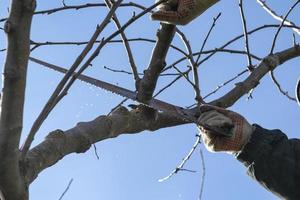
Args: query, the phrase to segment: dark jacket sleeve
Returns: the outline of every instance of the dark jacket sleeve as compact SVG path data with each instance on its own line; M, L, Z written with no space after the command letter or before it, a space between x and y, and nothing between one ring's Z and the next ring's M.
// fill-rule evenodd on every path
M288 139L286 135L279 130L267 130L255 124L256 128L250 140L244 148L242 152L237 155L237 159L243 163L248 169L248 174L261 184L264 187L282 199L293 200L300 200L300 139Z

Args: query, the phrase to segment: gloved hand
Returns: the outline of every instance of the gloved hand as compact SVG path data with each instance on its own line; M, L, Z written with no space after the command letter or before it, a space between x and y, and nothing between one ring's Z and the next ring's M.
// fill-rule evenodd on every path
M231 132L231 137L220 136L200 126L199 126L204 143L206 147L209 151L214 152L224 151L230 153L237 153L242 150L249 140L254 130L254 127L248 123L246 119L237 113L219 107L207 105L204 105L200 107L201 112L203 112L198 119L198 124L205 124L209 126L229 131Z
M159 11L156 12L151 15L152 20L158 20L167 23L178 25L185 25L187 24L200 15L205 11L211 6L220 0L168 0L165 4L164 2L160 8L159 6ZM175 11L170 10L175 7L177 6L177 10ZM157 3L158 0L156 0Z

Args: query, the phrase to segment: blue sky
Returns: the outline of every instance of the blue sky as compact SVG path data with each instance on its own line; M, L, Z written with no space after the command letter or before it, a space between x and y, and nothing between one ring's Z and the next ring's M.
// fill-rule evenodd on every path
M71 178L75 179L64 200L72 199L143 200L194 200L199 196L202 171L199 149L193 156L185 168L198 171L195 173L182 172L165 182L159 184L157 180L169 174L181 161L193 145L197 131L195 125L186 125L157 131L153 133L147 131L134 135L123 135L115 139L105 140L96 145L101 160L97 160L93 148L84 154L73 154L66 157L56 165L44 171L30 187L31 200L49 200L58 199ZM205 158L206 174L203 200L218 199L226 200L239 199L277 199L269 193L246 175L246 169L233 156L222 153L218 154L208 153L201 144ZM298 105L279 94L268 75L254 91L252 100L248 100L245 95L231 108L245 116L250 123L256 123L268 129L280 129L292 138L299 137L299 127L300 109ZM34 145L38 144L51 130L59 129L66 130L75 126L77 122L91 120L100 115L108 113L122 98L78 81L71 89L69 93L54 110L38 132ZM97 23L101 21L107 12L107 8L92 8L76 11L61 12L51 15L34 16L31 39L38 42L51 41L87 41L95 29ZM213 49L222 45L242 32L242 25L237 1L223 0L187 26L179 27L188 36L194 51L199 50L214 16L223 12L207 44L206 49ZM62 77L61 75L32 63L29 63L24 119L23 140L41 109ZM207 94L218 85L244 69L247 64L246 56L219 53L199 68L202 93ZM134 90L134 83L132 77L128 75L115 73L105 70L103 66L108 66L117 69L130 70L122 44L109 44L100 54L91 67L84 73L92 76ZM31 54L35 57L68 68L83 48L83 46L52 46L39 48ZM183 79L177 83L166 92L159 96L159 98L178 105L185 106L194 103L193 90ZM300 59L298 58L281 65L276 71L276 75L285 89L294 96L295 83L300 75ZM249 30L264 24L279 24L271 17L254 1L244 1ZM276 29L268 29L250 36L250 50L261 58L268 54ZM159 23L151 21L147 15L135 23L125 31L128 38L144 37L154 39ZM153 44L147 43L135 42L131 44L139 72L147 67ZM292 31L284 29L280 35L275 52L292 46ZM294 2L289 0L283 5L281 0L273 0L268 4L283 16ZM38 1L37 10L60 7L61 1L53 0L51 1ZM117 12L120 20L123 24L132 14L132 10L121 8ZM9 4L7 0L0 0L0 17L6 17ZM168 65L182 56L171 49L167 59ZM300 26L299 7L288 18ZM239 40L230 46L231 49L244 49L243 40ZM234 86L230 84L208 100L213 100ZM105 37L116 28L111 23L100 37ZM0 49L5 48L6 42L4 33L0 31ZM171 78L163 77L159 80L158 88L163 87ZM176 35L172 43L184 49L182 42ZM66 1L71 6L88 2L82 0ZM149 6L154 2L139 0L139 4ZM5 55L2 51L0 59L2 69ZM185 70L187 61L177 66ZM89 2L100 2L94 0ZM243 80L245 76L238 79ZM298 43L300 39L297 35Z

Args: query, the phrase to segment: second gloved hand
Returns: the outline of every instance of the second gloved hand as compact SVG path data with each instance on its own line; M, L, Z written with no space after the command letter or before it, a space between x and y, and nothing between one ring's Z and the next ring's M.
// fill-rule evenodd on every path
M224 151L230 153L237 153L242 150L249 140L254 130L254 127L248 123L246 119L237 113L217 107L208 105L204 105L200 107L200 108L203 113L201 115L198 119L198 124L203 124L220 129L231 132L230 137L220 136L208 130L203 127L199 126L204 143L206 147L209 151L214 152Z

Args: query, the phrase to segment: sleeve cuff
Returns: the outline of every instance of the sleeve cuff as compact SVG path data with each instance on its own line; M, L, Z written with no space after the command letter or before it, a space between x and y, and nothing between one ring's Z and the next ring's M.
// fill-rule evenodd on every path
M272 148L272 143L277 140L277 141L282 139L283 137L287 137L279 130L267 130L256 124L254 124L255 128L255 129L249 141L244 147L242 151L236 154L237 159L241 162L247 167L252 164L255 160L259 159L265 152L269 152Z

